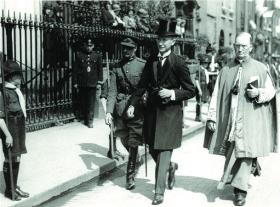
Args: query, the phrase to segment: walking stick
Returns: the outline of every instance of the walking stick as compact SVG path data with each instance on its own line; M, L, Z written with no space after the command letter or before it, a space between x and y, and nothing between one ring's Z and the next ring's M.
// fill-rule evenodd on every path
M113 142L114 140L113 132L114 128L113 125L113 121L110 125L110 143L111 153L113 160L115 157L115 151Z
M8 118L6 109L6 105L5 88L4 70L3 67L3 55L4 54L0 53L0 63L1 73L2 89L2 93L4 109L5 117L5 122L8 129ZM12 196L12 200L16 199L15 198L15 194L13 174L12 161L11 149L9 146L8 151L8 157L9 167L9 171L11 186Z
M147 175L148 171L147 173L147 147L146 143L144 144L145 150L145 156L144 154L145 158L145 175L147 178L148 173Z

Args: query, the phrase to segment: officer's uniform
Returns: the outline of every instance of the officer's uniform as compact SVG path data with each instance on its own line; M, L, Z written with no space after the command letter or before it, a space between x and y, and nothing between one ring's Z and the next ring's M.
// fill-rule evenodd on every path
M82 51L78 51L76 56L76 60L73 73L73 85L77 84L79 90L80 108L81 118L85 120L85 124L90 125L92 124L94 117L94 111L96 96L96 87L99 82L102 82L103 78L102 62L102 58L100 54L93 51L91 53L87 53Z
M107 109L106 114L110 113L113 117L114 127L115 125L115 130L114 137L120 137L124 146L129 151L129 155L127 167L126 184L126 189L130 190L135 187L135 181L134 181L136 170L136 163L138 151L138 146L142 144L143 140L142 136L143 118L143 112L142 105L139 100L136 105L135 110L135 116L132 118L128 118L126 115L127 109L130 104L131 95L135 92L143 70L145 65L145 60L136 57L132 57L128 60L126 57L115 66L112 71L110 85L106 107ZM121 43L123 47L130 48L126 50L132 50L136 48L135 42L132 39L128 38Z
M111 78L111 82L108 94L107 105L107 109L106 113L110 113L113 115L114 119L115 132L114 135L121 138L127 139L126 147L130 146L135 147L142 143L142 129L143 119L142 114L141 107L136 107L136 114L134 118L130 119L126 119L126 109L129 105L129 99L131 95L134 91L140 79L141 74L145 64L145 60L136 57L124 63L122 61L114 66L114 68L110 78ZM125 73L127 78L131 84L129 84L124 75L122 71L122 67Z

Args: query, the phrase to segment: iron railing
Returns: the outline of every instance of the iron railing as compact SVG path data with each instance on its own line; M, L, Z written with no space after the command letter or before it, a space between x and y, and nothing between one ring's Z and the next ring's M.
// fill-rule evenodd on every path
M73 5L66 5L64 8L64 17L67 21L61 22L43 21L42 17L34 16L29 16L20 14L17 16L13 12L12 18L9 12L5 17L4 10L2 13L0 31L0 49L4 55L4 60L8 59L12 59L17 61L22 69L24 81L22 88L26 96L27 110L27 130L32 131L48 127L70 121L74 119L74 109L76 92L73 88L72 83L72 67L75 60L75 52L80 49L81 42L85 37L89 37L93 38L97 49L103 56L104 67L106 64L105 52L109 52L109 63L119 60L122 56L119 42L126 37L131 37L140 43L138 54L141 58L157 36L153 34L145 34L137 32L132 32L115 30L98 24L90 27L73 24L73 20L71 15L75 11ZM103 45L111 39L112 46L110 51ZM181 42L192 42L192 39L178 40ZM108 74L105 70L103 74Z

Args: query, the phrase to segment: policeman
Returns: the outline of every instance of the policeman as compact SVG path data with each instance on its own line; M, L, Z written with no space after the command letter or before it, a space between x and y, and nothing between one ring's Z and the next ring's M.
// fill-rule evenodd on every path
M91 39L87 39L83 46L82 51L77 52L76 59L73 70L73 81L74 87L78 89L80 104L80 118L84 120L85 124L90 128L93 128L94 110L95 106L96 94L96 89L101 87L103 78L102 59L101 55L93 51L94 45Z
M205 103L208 101L209 93L207 89L210 81L209 80L209 73L208 69L211 62L211 56L206 54L199 54L198 57L200 64L200 66L196 72L195 78L195 82L196 90L195 88L196 94L196 103L197 101L196 108L196 114L195 121L201 121L201 106L203 102Z
M125 38L121 43L123 51L124 57L119 63L115 65L112 71L109 92L108 92L106 116L105 120L106 124L110 125L113 121L115 128L114 137L120 137L123 144L125 148L129 151L129 155L127 168L126 185L126 189L130 190L135 188L135 180L134 182L137 156L138 152L138 146L142 144L142 127L143 123L142 106L139 100L139 103L136 108L137 108L137 112L133 118L128 118L126 115L126 110L129 105L131 95L135 90L145 65L145 61L137 57L136 57L135 53L137 49L136 43L130 38Z

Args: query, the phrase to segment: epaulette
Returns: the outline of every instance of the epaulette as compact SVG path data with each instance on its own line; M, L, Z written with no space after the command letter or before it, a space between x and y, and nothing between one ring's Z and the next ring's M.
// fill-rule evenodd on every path
M143 58L136 57L136 58L139 62L146 63L146 60L142 59Z

